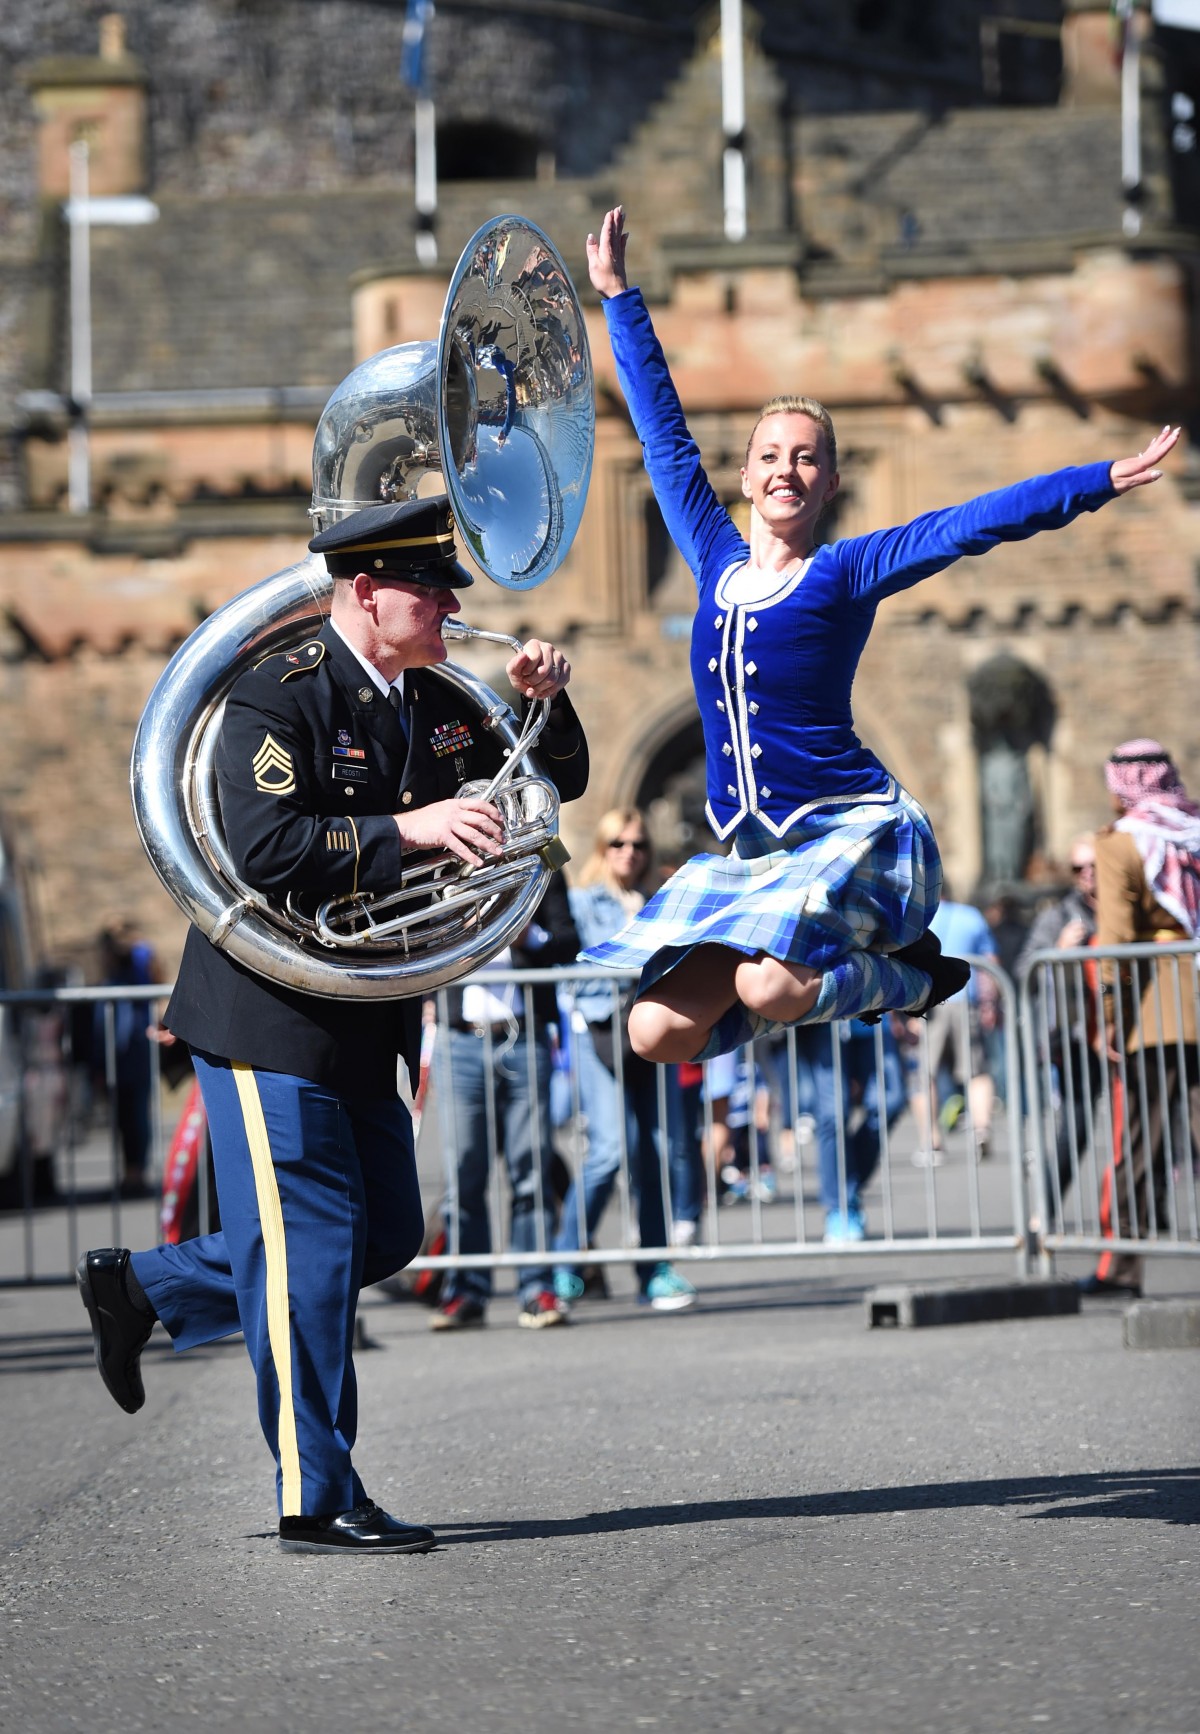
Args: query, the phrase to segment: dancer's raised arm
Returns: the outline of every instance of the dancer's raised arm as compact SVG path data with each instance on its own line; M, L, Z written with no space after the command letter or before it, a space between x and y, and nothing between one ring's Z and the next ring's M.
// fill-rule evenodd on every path
M625 265L625 255L627 236L624 230L624 207L618 206L605 213L599 236L589 233L586 242L589 276L593 287L606 299L625 291L628 286Z

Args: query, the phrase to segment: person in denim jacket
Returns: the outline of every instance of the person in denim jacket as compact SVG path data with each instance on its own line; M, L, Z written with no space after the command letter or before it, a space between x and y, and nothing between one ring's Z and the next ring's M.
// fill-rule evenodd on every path
M622 1127L632 1189L636 1192L640 1245L665 1247L667 1235L659 1145L658 1081L654 1066L634 1054L627 1041L625 1008L617 985L592 980L575 989L572 1033L576 1046L581 1105L589 1136L581 1174L572 1184L563 1203L555 1249L572 1252L589 1243L611 1195L621 1164ZM624 927L656 887L649 833L637 808L618 808L601 817L591 855L568 898L583 948L599 943ZM658 1312L680 1310L695 1304L696 1290L666 1262L646 1261L637 1266L640 1300ZM577 1266L563 1264L555 1271L555 1293L564 1303L580 1298L585 1287Z

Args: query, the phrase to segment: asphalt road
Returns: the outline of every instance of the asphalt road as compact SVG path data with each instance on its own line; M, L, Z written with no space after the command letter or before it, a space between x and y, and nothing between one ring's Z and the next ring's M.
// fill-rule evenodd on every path
M904 1272L830 1263L701 1269L702 1306L694 1314L654 1317L637 1309L623 1271L613 1300L583 1304L566 1331L522 1332L506 1297L483 1333L434 1337L418 1305L365 1298L360 1468L372 1495L402 1517L435 1525L442 1543L433 1555L369 1560L284 1555L275 1542L272 1473L255 1421L252 1378L240 1342L176 1359L159 1332L146 1353L147 1408L126 1418L98 1384L81 1307L70 1290L0 1291L0 1443L4 1464L0 1727L36 1730L350 1729L688 1730L1070 1730L1154 1734L1199 1730L1200 1356L1123 1350L1119 1306L1095 1302L1078 1318L904 1332L865 1329L861 1288ZM1194 1266L1156 1266L1153 1292L1196 1292Z

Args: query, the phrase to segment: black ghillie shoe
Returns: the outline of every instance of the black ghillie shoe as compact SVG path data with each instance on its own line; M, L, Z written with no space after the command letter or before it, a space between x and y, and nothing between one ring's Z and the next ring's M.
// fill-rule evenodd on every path
M939 937L928 928L915 942L887 955L890 961L908 965L930 976L932 985L929 994L919 1007L906 1009L906 1015L924 1017L934 1008L965 988L970 978L970 966L962 960L943 954ZM859 1021L871 1025L879 1023L884 1015L883 1011L866 1014Z
M936 1006L949 999L966 987L969 982L971 973L970 965L961 959L942 954L928 964L917 965L931 975L932 983L929 995L913 1015L924 1018Z

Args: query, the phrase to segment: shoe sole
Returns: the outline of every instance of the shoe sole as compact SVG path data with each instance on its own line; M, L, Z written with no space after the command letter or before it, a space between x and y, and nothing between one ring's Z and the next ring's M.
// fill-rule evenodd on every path
M454 1319L447 1319L434 1315L429 1322L430 1331L441 1333L485 1328L486 1318Z
M662 1312L672 1312L685 1310L695 1305L698 1297L694 1295L687 1296L652 1299L646 1303L651 1310Z
M413 1554L430 1552L436 1545L436 1538L410 1543L369 1545L359 1544L340 1544L309 1542L278 1537L281 1550L296 1553L349 1554Z
M76 1266L76 1284L89 1318L93 1334L94 1357L97 1370L106 1390L122 1411L131 1414L137 1413L145 1403L144 1389L140 1398L131 1403L124 1401L114 1389L103 1363L102 1350L102 1321L103 1315L95 1297L87 1269L86 1253Z
M539 1330L556 1326L568 1325L569 1321L565 1314L530 1315L522 1314L518 1317L518 1325L522 1328Z

